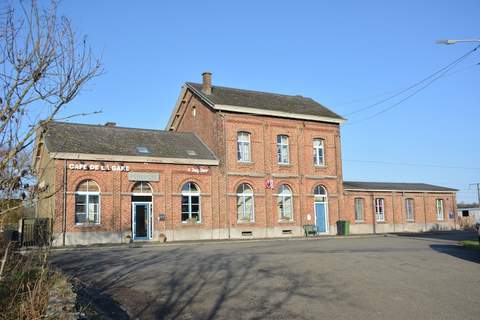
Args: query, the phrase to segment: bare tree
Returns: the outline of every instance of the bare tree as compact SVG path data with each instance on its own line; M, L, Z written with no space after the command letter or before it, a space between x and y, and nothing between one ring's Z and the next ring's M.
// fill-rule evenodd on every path
M45 8L41 7L36 0L31 0L1 9L0 18L0 199L8 199L13 196L25 196L25 191L32 191L30 184L31 168L24 160L23 155L31 150L37 130L56 118L64 107L76 97L89 81L101 73L101 63L99 59L94 58L85 37L78 38L68 18L58 15L58 3L54 0ZM13 208L1 208L0 216L8 211Z

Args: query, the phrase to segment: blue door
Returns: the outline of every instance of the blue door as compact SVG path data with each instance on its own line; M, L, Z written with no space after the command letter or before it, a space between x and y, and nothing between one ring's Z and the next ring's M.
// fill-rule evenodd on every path
M318 234L319 233L324 233L327 231L326 226L326 204L322 202L315 202L316 225L316 226Z

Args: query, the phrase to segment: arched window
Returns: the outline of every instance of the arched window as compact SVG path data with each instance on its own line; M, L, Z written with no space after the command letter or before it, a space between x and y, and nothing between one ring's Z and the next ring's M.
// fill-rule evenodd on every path
M250 147L250 133L242 131L241 131L237 133L237 160L240 162L250 162L251 160L251 155L250 157L251 152Z
M289 164L289 140L287 135L278 135L277 138L277 159L279 164Z
M283 184L279 186L278 200L277 203L278 211L280 220L292 220L293 218L293 205L292 192L288 185Z
M317 185L314 190L314 194L315 202L327 202L327 192L324 186L320 185Z
M237 193L237 217L238 221L245 222L254 222L254 201L253 190L251 186L246 183L242 183L244 184L239 185L236 191Z
M200 205L200 191L198 187L194 182L188 182L183 185L181 193L182 197L181 203L182 217L182 222L187 223L185 222L189 222L199 223L201 222Z
M149 183L145 182L141 181L143 182L136 182L132 188L132 193L139 194L150 194L152 193L152 189Z
M85 224L89 223L98 224L100 223L100 190L97 183L93 180L84 180L79 184L75 193L75 224Z
M325 164L324 159L324 140L319 138L317 138L313 140L314 155L313 153L314 159L314 164L317 166L322 166Z

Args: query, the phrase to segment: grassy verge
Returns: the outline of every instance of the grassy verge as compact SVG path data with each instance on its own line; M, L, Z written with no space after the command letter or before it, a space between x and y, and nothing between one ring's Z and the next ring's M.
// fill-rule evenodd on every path
M473 249L480 251L480 245L478 241L479 240L464 240L462 241L461 242L464 247L465 247Z

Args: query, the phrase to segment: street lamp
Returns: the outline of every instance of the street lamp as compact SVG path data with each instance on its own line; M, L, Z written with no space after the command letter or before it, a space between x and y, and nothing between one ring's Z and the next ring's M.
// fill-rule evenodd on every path
M465 42L470 43L480 43L480 39L462 39L460 40L437 40L436 43L439 44L452 45L450 44L463 43Z

